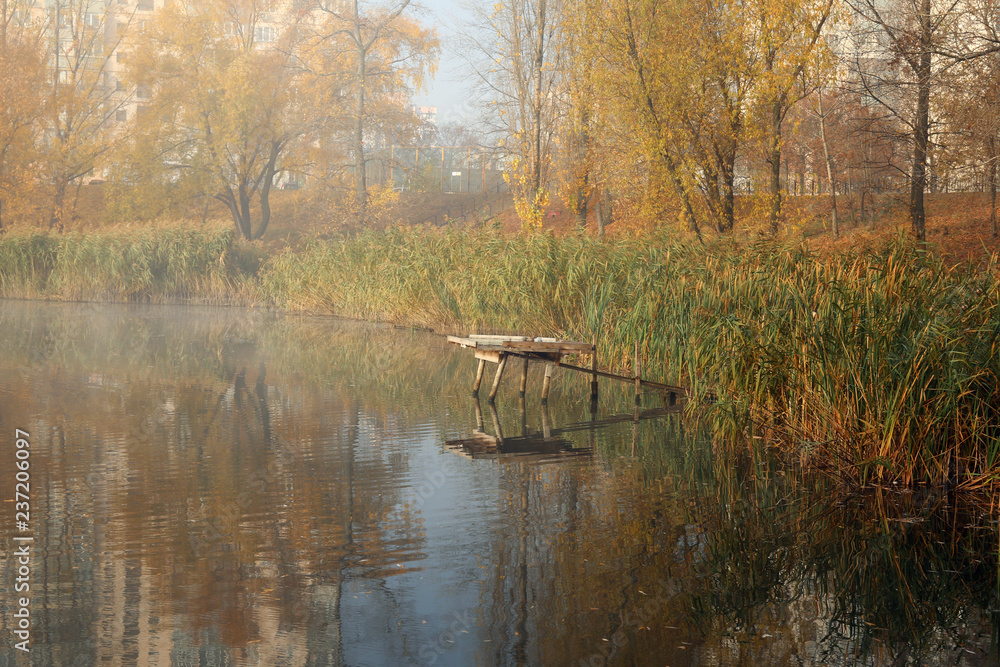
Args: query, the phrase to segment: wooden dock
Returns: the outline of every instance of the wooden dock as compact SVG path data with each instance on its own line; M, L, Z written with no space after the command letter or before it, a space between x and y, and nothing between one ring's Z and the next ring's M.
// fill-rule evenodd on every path
M599 370L597 362L597 348L593 343L524 336L472 335L466 337L448 336L448 341L463 348L473 349L478 363L475 381L472 390L478 397L487 362L498 364L489 395L489 401L494 401L510 356L522 359L519 396L525 396L528 364L533 360L546 363L541 397L542 403L547 403L552 377L556 368L560 367L591 374L591 403L596 402L598 395L598 377L634 383L637 403L643 387L664 393L672 406L687 394L684 388L642 379L639 375L638 349L634 366L635 374L630 377ZM590 368L564 363L562 357L571 354L591 356Z
M494 459L513 458L541 463L563 460L567 457L592 456L595 444L595 434L598 429L629 422L633 423L633 454L637 439L636 427L640 421L660 418L680 412L682 406L641 410L637 405L632 413L612 415L598 420L593 412L589 421L570 424L557 428L552 428L547 406L543 404L541 408L541 431L530 431L527 426L524 400L520 400L521 410L521 436L505 436L494 403L488 404L493 426L493 435L487 432L484 418L478 397L475 397L476 426L471 435L467 437L446 441L444 446L451 451L475 459ZM590 431L590 446L576 447L566 436L572 432Z

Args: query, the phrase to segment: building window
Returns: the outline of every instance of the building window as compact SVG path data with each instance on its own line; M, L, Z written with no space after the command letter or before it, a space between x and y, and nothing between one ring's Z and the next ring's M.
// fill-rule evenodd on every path
M126 122L128 114L127 115L127 110L116 110L116 121L121 122Z
M136 94L137 99L150 99L150 91L145 85L141 85L137 87Z
M123 84L121 80L117 80L116 83L116 88L115 88L117 92L121 92L125 90L124 84Z
M267 43L275 41L276 37L276 31L274 27L268 26L259 26L257 30L257 41L263 43Z

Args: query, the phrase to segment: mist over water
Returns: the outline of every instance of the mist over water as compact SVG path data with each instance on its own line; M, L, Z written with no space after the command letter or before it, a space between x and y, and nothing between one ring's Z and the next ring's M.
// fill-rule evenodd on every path
M767 460L718 460L708 438L648 394L636 421L629 387L603 383L597 414L588 413L589 377L560 370L546 411L539 404L541 369L532 367L525 401L518 401L516 378L506 378L495 407L469 394L475 368L471 353L450 346L439 335L362 323L225 309L0 302L0 451L3 497L0 621L0 665L485 665L994 664L991 636L997 601L998 537L994 520L960 498L924 491L846 495ZM31 433L33 549L31 651L14 649L13 473L15 428Z

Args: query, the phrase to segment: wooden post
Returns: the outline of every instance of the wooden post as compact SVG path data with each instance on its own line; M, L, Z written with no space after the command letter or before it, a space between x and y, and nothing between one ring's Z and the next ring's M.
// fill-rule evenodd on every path
M528 366L529 360L526 356L523 361L522 371L520 385L519 396L523 398L526 394L526 387L528 370Z
M503 444L504 437L495 405L491 401L489 405L492 420L498 441L499 439L499 444Z
M634 410L632 446L631 451L631 456L635 457L637 448L638 438L639 412L638 401Z
M542 391L542 403L547 404L551 383L551 379L554 373L556 363L551 362L547 362L545 368L545 372Z
M522 395L519 399L519 409L521 425L521 436L528 436L527 422L526 409L526 403L525 399Z
M444 165L445 159L445 148L443 145L441 148L441 159L440 182L441 192L444 193L444 173L445 169Z
M478 395L474 396L474 402L476 417L476 430L482 432L484 431L484 419Z
M478 395L479 390L484 373L485 365L485 360L481 359L478 361L478 365L476 377L473 387L472 391L474 395Z
M542 425L543 431L543 438L546 440L551 439L551 430L548 409L547 404L543 403L541 410Z
M508 355L502 354L498 363L498 366L490 393L489 400L493 402L497 393L502 375L507 361Z
M466 179L466 192L471 194L471 148L469 146L467 156Z
M634 368L635 398L635 403L639 404L641 400L641 380L639 354L639 343L636 339L635 345Z
M596 340L594 343L594 349L592 355L591 395L590 398L592 405L598 400L598 386L597 363L597 353Z

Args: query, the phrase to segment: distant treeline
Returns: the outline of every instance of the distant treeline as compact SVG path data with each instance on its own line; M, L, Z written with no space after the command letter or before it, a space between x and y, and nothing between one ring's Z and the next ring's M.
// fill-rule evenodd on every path
M684 0L475 0L453 17L471 80L461 123L443 123L436 130L411 107L413 95L434 71L440 51L438 35L407 0L373 3L212 0L185 5L157 0L105 2L11 0L3 5L0 41L0 217L46 198L49 228L72 228L77 186L96 179L107 185L110 215L126 222L155 217L181 203L210 198L224 204L240 237L258 239L268 231L272 187L306 187L330 199L355 225L369 223L384 187L405 165L393 147L441 144L466 146L464 169L446 173L421 174L416 150L407 187L470 187L475 145L480 145L480 188L485 187L486 149L503 151L505 177L524 229L537 229L556 195L584 222L594 210L600 225L621 214L701 236L707 230L726 235L741 221L778 232L787 195L828 195L833 232L838 233L838 195L861 217L872 217L875 200L890 194L908 199L911 226L917 239L925 238L925 192L996 189L1000 131L1000 0Z

